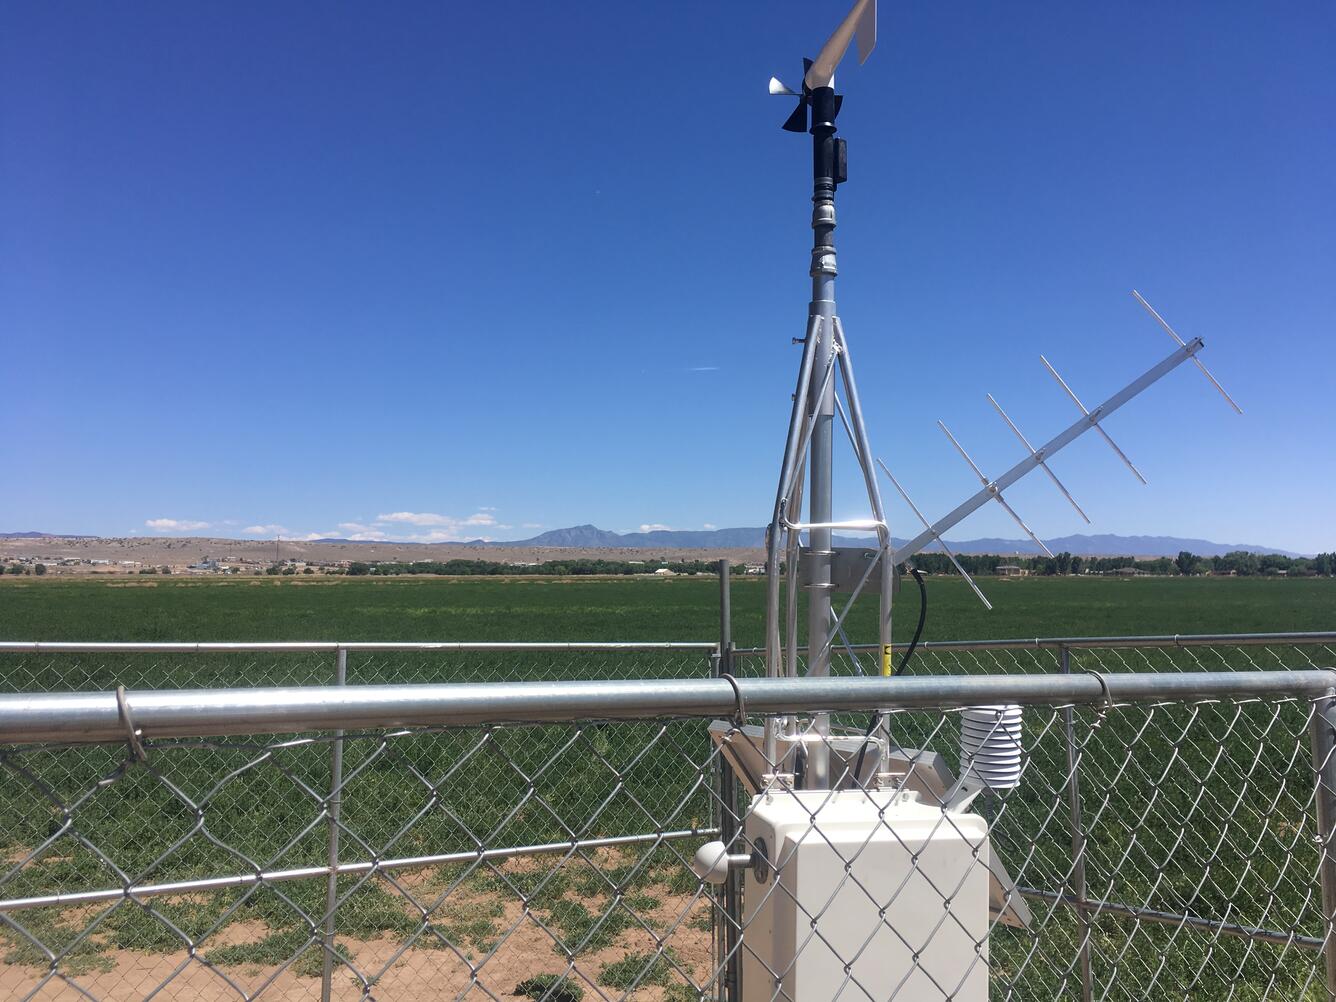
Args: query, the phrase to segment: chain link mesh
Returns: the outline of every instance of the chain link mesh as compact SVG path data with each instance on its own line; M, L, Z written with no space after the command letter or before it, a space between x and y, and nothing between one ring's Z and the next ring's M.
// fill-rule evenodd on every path
M331 998L715 999L729 964L719 934L731 927L751 999L800 999L793 966L822 957L843 972L823 997L911 1001L964 998L982 976L989 999L1325 1000L1321 947L1328 934L1322 908L1312 749L1313 703L1296 698L1092 706L1027 706L1023 712L1021 777L1015 789L985 789L967 810L937 810L926 830L971 851L955 870L911 843L891 808L856 839L827 819L826 794L778 792L795 803L804 843L826 848L837 870L816 895L775 875L764 886L748 871L742 911L732 916L688 864L725 815L740 829L732 851L749 853L773 803L718 794L719 754L702 720L598 721L264 738L149 741L144 763L119 746L0 747L0 996L37 999L258 998L321 999L326 967ZM1172 663L1182 670L1324 666L1322 649L1278 645L1158 650L1119 648L1080 651L1081 669L1113 673ZM532 678L701 677L709 665L699 651L640 653L498 654L495 664ZM918 768L934 753L953 775L961 775L961 712L945 709L892 712L888 721L891 752ZM369 653L349 656L349 682L438 681L453 661L474 681L496 676L480 657ZM977 912L977 874L1000 860L1029 913L1028 929ZM1055 651L969 650L968 670L991 674L1059 669ZM756 918L767 899L802 928L779 963ZM142 662L144 685L156 670L184 678L188 657ZM863 734L866 714L835 715L835 733ZM899 884L883 878L897 845L911 864ZM329 664L281 655L273 662L329 675ZM909 972L890 985L874 976L889 956ZM48 690L97 688L89 679L65 676ZM337 833L340 874L328 880L331 833ZM68 662L106 669L111 660L78 655ZM901 778L877 795L891 798L913 784ZM941 902L931 922L920 909L925 896ZM332 782L335 747L341 750L342 782Z
M1279 640L1269 643L1232 643L1226 638L1204 643L1186 638L1145 638L1134 643L1050 640L986 642L964 645L945 643L919 645L907 672L922 675L992 675L1049 674L1062 669L1062 651L1066 650L1072 671L1121 672L1160 672L1289 670L1327 667L1336 663L1336 639L1302 642ZM876 647L836 645L832 647L831 672L837 675L877 675L880 670L880 657ZM757 677L765 675L765 650L745 649L734 652L735 674ZM805 669L805 658L799 657L799 674ZM897 664L901 655L897 646Z
M336 660L333 645L315 650L232 649L174 652L115 645L119 650L71 652L45 650L0 652L0 692L51 692L108 690L122 684L128 689L174 689L267 686L327 685L336 683ZM630 644L605 648L465 645L437 648L424 644L398 650L377 649L374 645L349 645L347 652L347 680L349 684L395 684L506 681L555 681L564 679L699 678L709 671L710 645L655 646Z

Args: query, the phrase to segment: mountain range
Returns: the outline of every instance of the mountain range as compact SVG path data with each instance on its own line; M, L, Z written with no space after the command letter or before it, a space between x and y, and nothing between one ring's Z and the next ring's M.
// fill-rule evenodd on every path
M727 528L708 530L657 530L641 532L618 533L587 524L544 532L526 540L497 542L476 540L467 545L579 548L701 548L742 549L763 547L765 529L760 527ZM1066 551L1081 556L1173 556L1184 550L1203 556L1215 556L1237 551L1295 556L1299 554L1273 547L1244 543L1220 543L1202 539L1162 536L1100 534L1088 535L1079 534L1043 540L1053 553ZM956 552L1003 554L1039 554L1041 550L1029 539L979 538L948 542ZM837 545L868 545L870 537L854 538L836 537ZM896 546L905 540L895 539Z
M452 545L481 548L644 549L689 549L758 550L764 547L764 527L743 527L702 530L660 530L620 533L586 524L547 531L524 540L473 540ZM1218 556L1237 551L1302 556L1279 548L1247 543L1220 543L1203 539L1163 536L1101 534L1077 535L1045 539L1052 553L1066 552L1081 556L1128 556L1145 557L1174 556L1183 549L1203 557ZM1031 540L986 537L966 540L948 540L953 550L963 553L1012 554L1033 555L1041 551ZM21 540L43 538L72 539L97 539L89 535L19 531L0 533L0 539ZM871 537L836 537L836 545L868 546ZM328 537L304 542L343 543L384 542ZM895 539L896 546L905 540ZM398 545L428 545L404 543Z
M57 534L35 531L18 531L14 532L0 532L0 539L33 539L44 538L67 539L94 538L83 534Z

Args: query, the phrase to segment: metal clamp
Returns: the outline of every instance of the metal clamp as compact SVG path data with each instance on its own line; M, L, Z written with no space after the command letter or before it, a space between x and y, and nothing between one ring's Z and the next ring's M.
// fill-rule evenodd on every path
M144 764L147 760L147 756L141 741L142 732L135 727L124 685L118 685L115 691L118 709L118 715L126 730L127 736L127 742L134 760Z
M1109 686L1103 673L1088 670L1084 673L1095 678L1100 685L1103 694L1102 705L1102 709L1106 710L1111 709L1114 705Z
M733 721L739 729L745 725L747 715L745 699L737 679L732 674L722 673L718 677L728 682L733 690L736 705Z

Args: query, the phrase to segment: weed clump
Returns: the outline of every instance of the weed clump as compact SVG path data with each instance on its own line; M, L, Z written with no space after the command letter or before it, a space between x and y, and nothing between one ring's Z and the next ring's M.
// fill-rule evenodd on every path
M599 983L609 987L626 990L651 985L668 986L672 968L667 955L668 951L654 954L627 953L621 959L602 965L598 979Z
M584 996L584 988L564 975L542 974L525 980L517 984L513 994L517 996L525 996L538 1002L581 1002Z

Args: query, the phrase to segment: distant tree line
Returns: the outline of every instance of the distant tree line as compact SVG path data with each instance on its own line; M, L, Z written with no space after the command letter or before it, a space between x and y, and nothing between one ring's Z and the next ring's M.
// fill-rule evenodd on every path
M1062 551L1053 557L985 554L958 554L961 565L972 575L998 575L1000 567L1013 566L1036 576L1111 575L1130 569L1143 574L1163 576L1208 574L1250 576L1336 576L1336 553L1324 553L1308 558L1235 551L1222 556L1202 557L1183 550L1177 557L1148 559L1129 556L1085 557ZM717 561L565 559L526 565L471 559L440 561L390 562L351 562L345 573L351 576L377 575L534 576L645 575L662 568L677 574L717 574ZM943 553L919 553L912 561L924 573L937 574L955 573L949 558ZM732 574L745 574L746 564L732 565ZM273 566L267 573L292 573Z
M30 568L26 565L22 564L16 564L10 565L7 569L7 573L14 575L22 575L31 573L39 576L47 574L47 566L42 563L37 563ZM6 573L6 568L0 566L0 574Z
M417 574L475 576L517 575L558 576L649 574L664 568L675 574L716 574L718 569L718 561L626 561L591 559L556 560L530 565L520 565L481 560L455 559L444 561L385 562L351 562L346 571L349 576L372 575L413 575ZM733 574L745 572L745 565L733 566Z
M1131 556L1111 557L1084 557L1065 552L1052 556L1010 556L967 554L957 555L961 564L970 575L996 575L1000 566L1015 566L1033 575L1048 576L1083 574L1115 574L1126 568L1153 575L1235 574L1241 576L1336 576L1336 553L1321 553L1311 558L1234 551L1221 556L1204 557L1182 550L1175 558L1139 559ZM914 565L926 573L950 573L955 571L948 557L941 553L920 553L913 558Z

